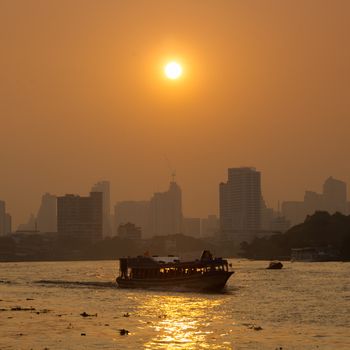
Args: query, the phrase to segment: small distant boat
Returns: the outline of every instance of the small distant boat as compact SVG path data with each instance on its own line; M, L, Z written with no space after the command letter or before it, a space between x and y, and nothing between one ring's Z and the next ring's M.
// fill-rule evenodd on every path
M269 269L281 269L283 268L283 264L279 261L273 261L271 262L270 262L268 267L266 268Z
M213 258L212 254L208 251L203 251L201 258L198 260L185 262L180 261L178 257L173 256L161 257L155 256L151 257L147 256L140 256L133 258L120 258L120 273L116 280L119 288L140 288L151 289L205 291L221 291L225 286L227 281L234 272L229 267L227 260L220 258Z

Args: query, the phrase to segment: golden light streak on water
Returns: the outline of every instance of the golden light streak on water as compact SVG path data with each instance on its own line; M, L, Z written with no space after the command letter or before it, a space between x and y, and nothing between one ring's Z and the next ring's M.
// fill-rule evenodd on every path
M207 342L207 338L214 332L206 328L210 326L211 323L203 324L202 320L206 318L208 313L211 312L222 303L222 299L214 301L205 299L191 298L183 296L156 296L148 300L145 304L139 307L147 314L147 310L158 310L158 314L159 321L151 326L155 329L157 335L143 346L148 349L162 349L165 347L170 350L180 349L197 349L199 348L224 349L222 344L216 346Z

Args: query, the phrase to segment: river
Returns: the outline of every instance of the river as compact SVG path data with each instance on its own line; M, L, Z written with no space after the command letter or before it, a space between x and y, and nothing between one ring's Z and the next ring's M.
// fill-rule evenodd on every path
M235 271L223 293L213 294L135 290L122 290L115 287L114 282L117 271L117 262L111 261L0 263L0 350L34 349L75 349L236 349L350 349L350 263L295 263L285 262L283 270L265 270L269 262L232 259L231 262ZM129 334L120 336L120 329L128 330ZM82 317L83 311L92 316Z

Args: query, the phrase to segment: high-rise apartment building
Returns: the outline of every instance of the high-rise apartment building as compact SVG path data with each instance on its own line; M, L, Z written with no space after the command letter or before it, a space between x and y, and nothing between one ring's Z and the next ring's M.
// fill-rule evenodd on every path
M338 212L345 214L347 214L347 186L345 182L332 178L334 177L329 177L325 182L323 186L323 197L324 209L331 214Z
M12 219L11 215L6 212L6 205L5 201L0 200L0 236L8 234L12 232Z
M103 236L106 237L111 235L111 220L110 199L110 182L108 181L101 181L96 183L96 184L92 186L91 192L102 192L103 196Z
M253 232L261 230L261 200L262 196L261 191L261 174L255 168L245 167L239 168L228 168L228 182L220 184L220 222L221 230L226 231Z
M167 235L174 234L182 232L182 222L183 218L182 211L182 194L180 188L174 180L170 184L168 191L155 193L152 198L150 203L151 221L151 231L153 236L160 235Z
M6 206L5 202L0 200L0 236L5 235L6 233Z
M37 230L41 232L57 232L57 196L47 193L42 196L41 204L37 215L36 222Z
M76 238L88 242L93 242L102 239L103 217L103 196L102 192L91 192L89 197L83 197L76 195L67 195L57 198L57 224L58 232L62 237L69 238Z
M315 211L320 210L325 210L324 205L324 197L323 195L316 192L307 190L304 195L304 202L305 218L307 214L308 215L311 215L315 213Z
M12 233L12 216L8 213L6 213L5 220L5 233L8 234Z

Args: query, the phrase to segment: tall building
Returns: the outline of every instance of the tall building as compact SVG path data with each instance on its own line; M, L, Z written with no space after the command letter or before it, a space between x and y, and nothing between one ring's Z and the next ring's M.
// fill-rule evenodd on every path
M0 200L0 236L5 235L6 233L6 206L5 202Z
M92 242L102 239L103 217L103 196L102 192L91 192L89 197L83 197L76 195L67 195L57 198L57 224L58 232L62 237L71 238L76 238L83 241Z
M5 234L9 234L12 233L12 216L8 213L6 213L5 220Z
M315 211L320 210L325 210L324 205L324 199L323 195L313 191L305 191L304 200L304 210L306 215L311 215L315 213Z
M38 231L43 232L57 232L57 196L47 193L42 196L41 204L37 216L36 223Z
M111 225L110 218L111 220L110 200L110 182L108 181L101 181L96 183L96 184L92 186L91 192L101 192L103 195L103 237L106 237L111 235Z
M6 212L6 205L5 201L0 200L0 236L8 234L12 232L12 219L11 215Z
M261 191L261 173L254 168L246 167L240 168L228 168L228 182L220 184L220 222L221 230L226 231L235 231L251 233L261 230L261 200L262 196Z
M347 186L345 182L332 178L334 177L329 177L325 182L323 186L323 193L324 209L331 214L338 212L345 214L347 214Z
M117 202L114 208L115 226L116 230L118 230L119 226L123 224L130 223L134 224L141 228L143 237L147 238L151 237L151 223L150 201L120 201L122 202Z
M171 181L168 191L164 192L154 193L150 203L151 221L151 231L153 236L160 235L167 235L174 234L182 232L182 222L183 218L182 213L182 194L180 188L175 181Z
M265 231L267 231L271 230L271 224L274 219L275 215L273 208L269 208L266 204L265 200L262 197L261 202L261 229Z

